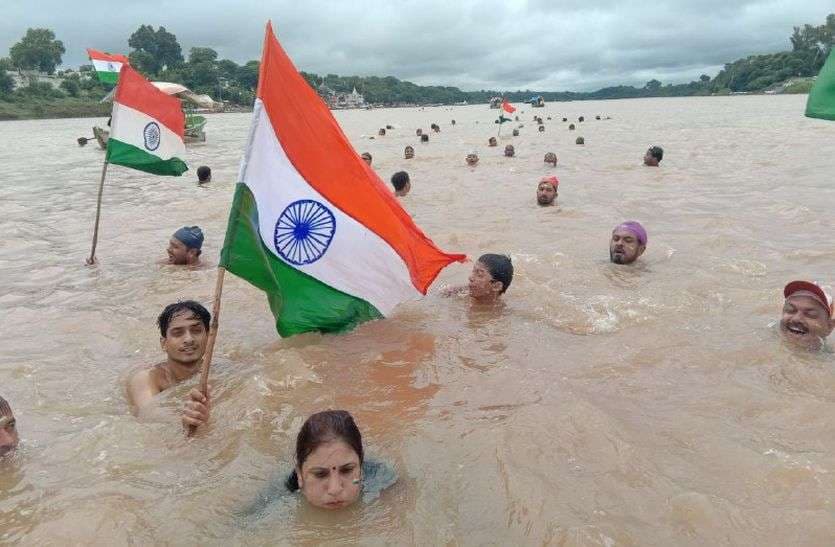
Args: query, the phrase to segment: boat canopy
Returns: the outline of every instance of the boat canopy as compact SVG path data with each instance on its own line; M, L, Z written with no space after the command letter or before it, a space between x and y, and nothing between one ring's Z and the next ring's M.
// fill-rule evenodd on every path
M805 114L808 117L835 120L835 48L830 53L828 58L821 70L808 96Z
M214 109L216 104L210 96L205 94L198 94L193 92L186 87L180 84L167 82L150 82L156 87L165 94L176 96L181 99L202 108ZM100 102L112 102L116 89L115 86Z

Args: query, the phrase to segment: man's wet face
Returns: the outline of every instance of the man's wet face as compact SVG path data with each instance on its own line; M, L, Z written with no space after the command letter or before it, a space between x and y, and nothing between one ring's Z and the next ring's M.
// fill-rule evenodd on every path
M502 287L501 282L494 279L485 265L480 262L476 262L474 266L468 281L468 291L470 296L476 299L489 299L494 298L499 295Z
M362 157L363 161L370 165L372 164L372 158L371 154L367 153L363 153L361 157Z
M0 414L0 458L12 452L18 445L19 441L19 437L16 425L16 420L13 414L11 412Z
M189 264L189 250L186 245L175 237L171 237L169 241L169 245L167 249L168 261L171 264L180 265Z
M830 318L824 306L816 299L809 295L795 294L785 300L780 321L780 330L788 340L809 347L816 347L832 332L833 326Z
M651 150L648 149L645 154L643 159L644 165L649 166L658 166L660 161L652 155Z
M618 228L612 234L610 244L610 261L617 264L629 264L635 261L643 252L645 247L639 243L637 236L629 230Z
M538 184L537 193L537 203L544 206L553 204L558 194L556 188L551 184L547 182L542 182Z
M515 153L515 148L511 145L507 145L505 149L504 154L506 157L513 157Z
M170 360L182 364L191 365L201 361L205 350L208 332L205 326L198 316L189 310L185 310L177 313L173 316L166 332L166 336L161 339L161 345L166 352Z
M414 156L414 150L412 147L408 146L409 147L406 147L404 151L404 155L405 159L412 159Z
M473 166L478 163L479 159L477 155L475 154L468 154L466 157L466 163L471 166Z

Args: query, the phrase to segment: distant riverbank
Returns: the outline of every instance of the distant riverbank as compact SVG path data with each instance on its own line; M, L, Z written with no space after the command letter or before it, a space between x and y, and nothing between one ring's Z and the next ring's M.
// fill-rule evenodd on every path
M97 99L65 97L63 98L32 98L10 102L0 100L0 121L37 119L82 118L107 117L111 114L112 103L102 103ZM809 92L812 82L800 82L799 85L787 87L777 94L805 94ZM224 111L229 112L250 112L252 108L239 105L231 105ZM398 107L398 105L381 107L386 108ZM413 108L418 105L408 105ZM453 105L440 105L444 106L455 106Z

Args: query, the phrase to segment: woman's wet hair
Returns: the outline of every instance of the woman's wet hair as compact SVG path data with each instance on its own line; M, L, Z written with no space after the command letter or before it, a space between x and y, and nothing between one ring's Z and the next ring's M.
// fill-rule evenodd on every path
M162 337L165 338L167 334L167 330L174 316L182 312L191 312L200 319L207 331L209 330L209 326L211 315L209 311L198 302L190 300L176 302L166 306L158 318L157 321Z
M504 293L511 284L513 276L513 265L509 256L489 253L479 257L478 262L484 265L487 270L490 274L493 280L501 282L503 287L501 293Z
M299 487L298 477L296 469L300 469L308 457L321 445L335 441L342 441L354 450L358 457L361 465L364 460L364 454L361 434L353 418L349 412L342 410L328 410L313 414L307 419L298 433L296 445L296 467L287 479L285 485L291 491L297 491Z

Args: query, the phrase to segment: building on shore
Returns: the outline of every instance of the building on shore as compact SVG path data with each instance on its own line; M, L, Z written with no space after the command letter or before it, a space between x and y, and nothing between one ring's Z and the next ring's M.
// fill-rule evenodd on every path
M317 92L331 109L343 109L364 108L366 105L363 95L357 92L355 87L351 93L339 93L330 88L323 82L317 87Z

